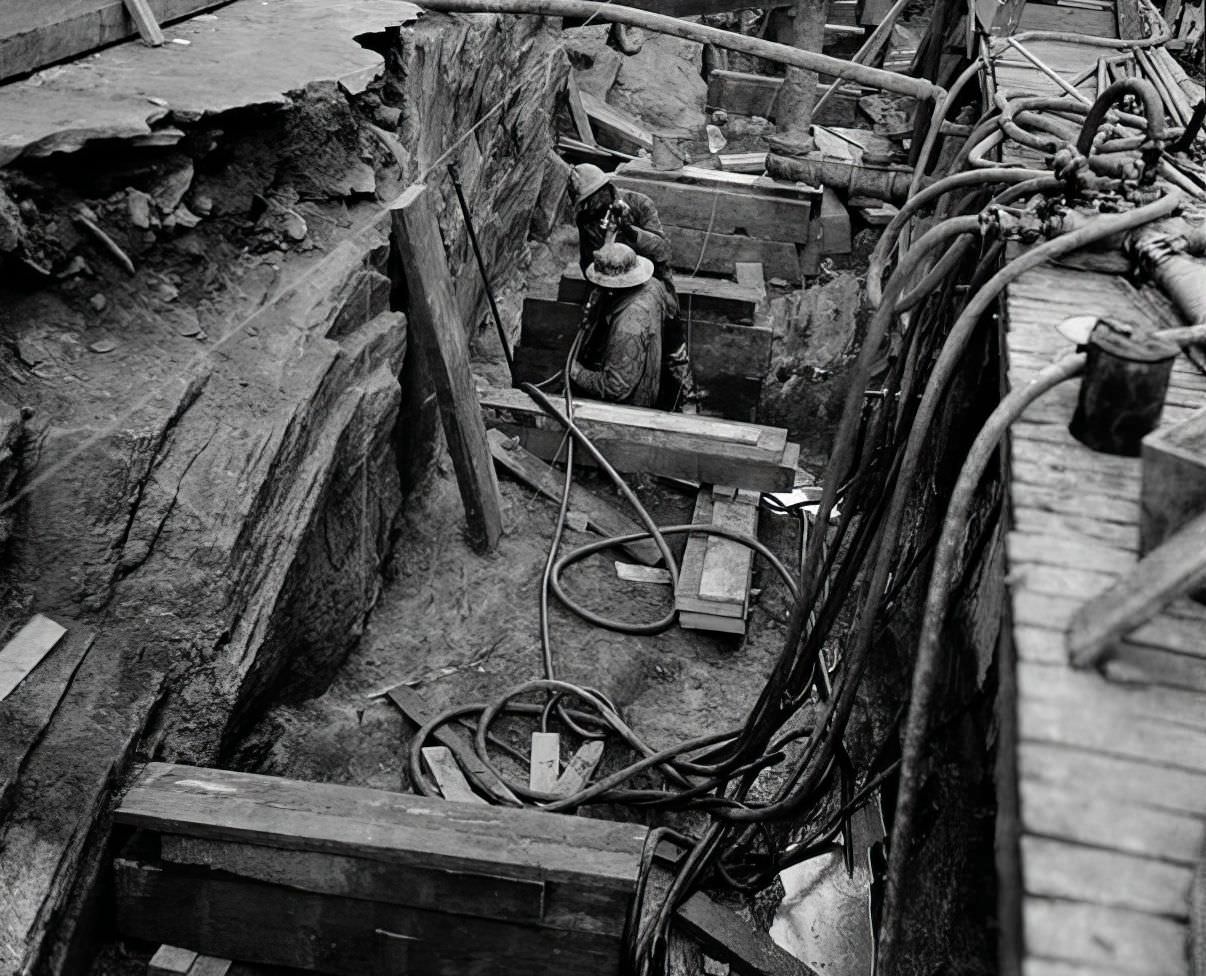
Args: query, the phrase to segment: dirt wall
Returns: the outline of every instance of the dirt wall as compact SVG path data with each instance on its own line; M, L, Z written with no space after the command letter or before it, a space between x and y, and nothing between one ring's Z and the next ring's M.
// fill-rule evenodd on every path
M454 146L488 263L501 280L519 265L551 141L548 114L566 66L553 33L533 18L435 18L358 39L385 57L385 74L361 93L319 81L276 105L167 121L183 138L92 144L69 156L19 162L1 171L0 399L29 409L0 581L10 631L37 610L95 635L51 722L37 743L0 744L22 749L20 777L0 817L0 888L22 896L0 906L0 972L51 972L74 968L73 935L100 867L108 799L135 757L212 764L270 694L306 695L321 689L357 639L379 592L381 567L395 545L404 491L437 450L437 428L421 365L408 353L405 313L390 311L388 202L420 176L434 187L467 330L475 330L483 309L481 288L440 156ZM89 225L99 229L135 266L131 275ZM499 110L462 143L459 137L500 101Z

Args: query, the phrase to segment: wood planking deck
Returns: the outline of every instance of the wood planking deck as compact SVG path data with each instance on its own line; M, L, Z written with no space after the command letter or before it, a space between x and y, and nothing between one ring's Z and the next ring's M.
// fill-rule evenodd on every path
M1042 397L1011 429L1009 493L1012 520L1007 551L1017 681L1016 714L1016 753L1024 976L1112 972L1154 976L1183 976L1190 971L1186 947L1190 882L1206 841L1206 606L1180 600L1125 639L1101 672L1070 669L1063 632L1076 609L1137 562L1140 460L1093 453L1067 433L1080 385L1072 380ZM1004 301L1008 384L1020 387L1073 345L1055 330L1063 317L1090 314L1157 327L1182 324L1121 277L1049 265L1023 275L1008 289ZM1206 404L1206 378L1181 357L1174 367L1161 424L1173 423Z

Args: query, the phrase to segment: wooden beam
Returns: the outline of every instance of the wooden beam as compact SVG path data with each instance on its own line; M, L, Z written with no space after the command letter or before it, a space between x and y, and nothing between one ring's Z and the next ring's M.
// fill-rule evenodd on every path
M652 151L652 133L630 115L587 92L580 92L581 104L588 118L598 131L598 141L602 146L635 153L642 149Z
M174 943L204 946L209 953L251 963L342 976L400 971L379 969L382 938L396 938L405 952L406 972L419 976L506 971L544 976L574 973L583 976L612 976L618 971L622 942L620 935L513 923L454 914L437 909L420 909L260 883L208 873L186 872L122 858L113 863L117 927L123 937L154 941L169 937ZM435 801L448 809L480 811L489 809ZM577 824L590 823L586 818L557 817ZM494 839L496 849L508 847L503 835ZM535 817L552 818L553 814L531 813ZM585 918L591 909L577 909ZM609 916L618 909L608 905Z
M505 807L460 804L434 798L196 767L149 763L138 775L113 816L118 827L139 829L157 841L119 869L117 911L121 934L233 959L359 976L359 968L376 928L413 937L423 953L446 961L438 968L416 967L415 973L475 971L487 948L498 955L491 963L530 973L614 972L628 909L634 895L648 829L640 826ZM313 938L279 938L280 933L294 932L302 918Z
M6 699L55 646L67 632L65 627L40 614L35 614L0 651L0 702Z
M702 320L752 325L755 321L756 313L766 297L765 283L745 284L715 278L695 277L675 277L674 285L683 318L695 323ZM583 275L577 262L573 261L566 265L559 283L558 302L583 304L591 288Z
M1067 634L1067 646L1072 665L1086 667L1097 664L1118 640L1148 621L1173 600L1206 586L1206 512L1191 520L1142 558L1131 571L1079 609L1070 622Z
M736 976L819 976L817 971L781 948L766 934L754 928L728 909L718 904L702 892L696 892L675 912L675 921L685 933L697 940L707 955L729 965Z
M552 501L560 503L564 480L563 475L510 439L498 429L488 430L488 438L494 460L515 477ZM570 509L585 514L590 529L603 537L613 537L643 532L642 526L618 505L578 485L571 485ZM621 547L630 557L647 566L654 566L663 560L660 551L651 539L627 544Z
M619 188L637 191L651 197L664 224L695 228L719 234L740 235L777 241L807 243L811 214L811 200L797 200L744 188L728 188L716 183L710 186L667 181L642 175L638 176L618 171L612 181ZM724 174L735 177L743 174Z
M758 116L774 122L778 95L784 78L715 68L708 76L707 108L720 109L733 115ZM815 121L839 124L852 124L851 120L856 119L857 103L863 90L840 84L837 91L828 95L825 103L815 115ZM835 85L824 83L817 85L819 95L825 95Z
M423 352L439 401L447 446L453 462L473 544L481 549L494 550L502 534L501 505L497 482L473 386L465 328L459 317L444 249L431 200L424 184L408 187L392 211L394 242L401 260L409 300L408 323L416 344Z
M762 264L767 278L778 278L793 284L799 284L803 279L799 254L794 243L756 238L744 235L721 234L697 228L667 225L665 229L669 237L672 250L672 264L677 269L690 272L698 271L709 274L732 274L737 263L755 261Z
M852 245L851 226L849 214L833 189L827 186L822 196L819 209L819 219L821 223L821 245L824 255L847 255L851 253Z
M767 491L788 490L794 482L800 446L787 441L785 429L581 399L576 402L575 419L582 432L592 440L618 470L654 474L701 482L727 484ZM488 389L481 391L481 403L491 426L520 437L529 451L547 460L556 457L564 431L560 424L545 414L525 393L516 390Z
M0 3L0 80L16 77L133 37L138 32L123 0L37 0L37 2L16 2ZM231 0L144 0L151 16L157 24L171 23L223 5Z
M567 76L566 96L570 113L579 139L590 146L596 146L597 142L592 130L590 120L582 101L582 93L578 85L574 71L570 71Z
M147 0L124 0L128 12L135 23L140 37L148 46L157 47L164 43L164 35Z
M472 744L449 724L446 723L436 728L433 737L439 744L449 749L464 769L481 782L497 800L517 805L519 800L504 782L481 762ZM413 724L420 728L428 724L434 717L420 694L406 685L398 685L386 693L389 698Z

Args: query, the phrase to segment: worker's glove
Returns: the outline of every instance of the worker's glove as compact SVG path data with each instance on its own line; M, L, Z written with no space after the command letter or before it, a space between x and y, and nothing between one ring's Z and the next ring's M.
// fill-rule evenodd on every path
M621 230L625 230L631 227L633 222L633 216L631 208L623 201L616 201L611 208L611 214L616 226Z
M584 369L578 361L574 360L570 366L569 376L571 383L577 384L579 381Z

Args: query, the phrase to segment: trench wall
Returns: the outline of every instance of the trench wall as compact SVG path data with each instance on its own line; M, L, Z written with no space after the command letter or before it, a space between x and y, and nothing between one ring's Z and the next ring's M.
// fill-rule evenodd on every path
M0 795L0 974L78 971L93 926L105 923L98 899L110 797L137 758L212 764L270 696L316 694L354 644L379 592L381 567L393 545L403 498L439 449L438 419L421 363L408 350L403 295L391 288L388 203L420 177L433 187L467 332L481 320L482 292L444 162L458 162L493 279L504 280L519 267L553 138L549 117L567 66L556 34L535 18L437 17L356 39L385 58L384 72L362 92L317 82L277 104L173 121L186 135L169 147L93 144L64 159L20 161L0 171L0 258L4 261L0 397L32 408L23 428L13 415L3 482L19 499L4 527L0 590L10 632L35 611L71 624L80 662L69 675L49 669L38 678L68 684L48 726L22 743L0 738L0 773L19 771ZM104 260L72 217L82 204L139 265L129 279ZM103 314L123 365L101 372L91 346Z

